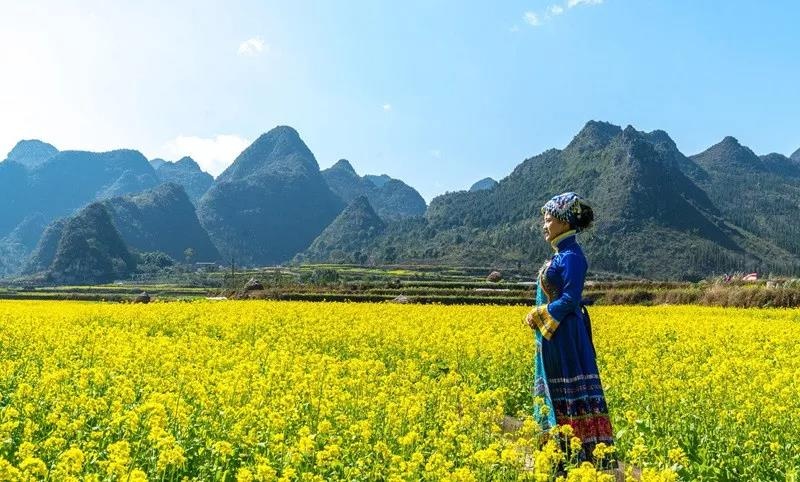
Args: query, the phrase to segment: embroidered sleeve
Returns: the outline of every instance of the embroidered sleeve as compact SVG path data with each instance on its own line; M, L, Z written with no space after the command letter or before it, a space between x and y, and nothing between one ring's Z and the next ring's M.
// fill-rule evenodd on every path
M537 306L528 314L528 322L531 327L539 330L544 338L549 340L554 333L559 323L556 319L551 316L547 308L548 305L542 304Z
M588 267L584 258L576 253L568 253L560 259L557 267L563 280L561 292L559 296L548 304L537 305L531 312L529 316L531 326L539 329L543 337L548 340L552 337L559 325L566 315L575 311L580 305L585 276Z

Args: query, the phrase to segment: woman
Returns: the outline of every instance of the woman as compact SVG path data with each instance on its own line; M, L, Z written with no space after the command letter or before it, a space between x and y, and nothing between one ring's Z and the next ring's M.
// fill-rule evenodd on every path
M598 442L610 446L613 442L613 433L601 384L589 324L581 303L584 280L588 265L581 248L576 241L576 234L591 226L594 215L588 203L575 193L569 192L551 198L541 209L544 219L543 231L545 239L550 242L555 252L539 271L536 301L536 306L526 317L527 324L535 331L536 349L534 395L544 402L536 408L534 415L545 430L557 425L570 425L575 436L581 440L582 447L577 455L579 460L594 462L593 451Z

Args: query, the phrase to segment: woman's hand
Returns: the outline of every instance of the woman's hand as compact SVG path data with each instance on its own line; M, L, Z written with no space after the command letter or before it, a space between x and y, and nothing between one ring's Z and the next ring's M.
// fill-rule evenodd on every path
M529 312L525 317L525 321L527 324L531 329L535 329L536 326L533 320L534 320L534 316L535 308Z

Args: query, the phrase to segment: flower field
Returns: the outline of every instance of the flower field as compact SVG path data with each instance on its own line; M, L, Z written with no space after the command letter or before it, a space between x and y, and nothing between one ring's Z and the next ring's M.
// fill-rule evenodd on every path
M0 302L0 480L364 480L555 480L555 465L563 456L554 440L543 444L530 417L533 335L523 322L525 307L455 306L250 301L173 303L134 305L63 302ZM796 480L800 467L799 310L713 308L682 306L635 307L599 306L591 309L595 344L617 439L616 455L640 480ZM585 466L569 469L567 480L613 480L613 476ZM508 431L501 427L505 414L522 419L520 430Z

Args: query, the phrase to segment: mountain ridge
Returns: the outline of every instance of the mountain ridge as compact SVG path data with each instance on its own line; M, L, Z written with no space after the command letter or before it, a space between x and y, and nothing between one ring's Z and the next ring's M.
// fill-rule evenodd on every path
M415 189L403 182L385 175L369 177L359 175L348 160L340 159L331 167L321 171L323 177L330 188L346 204L361 196L365 196L376 213L383 218L388 220L406 217L424 215L427 206L423 198Z
M41 164L58 153L58 149L52 145L37 139L32 139L28 140L20 140L8 154L6 160L16 162L29 168L33 168Z
M539 208L551 195L568 190L579 192L591 201L597 215L596 225L586 236L585 242L591 265L605 271L668 279L697 279L717 270L760 269L800 271L800 260L785 248L762 238L724 217L724 212L697 183L709 176L707 170L715 165L683 155L665 131L641 132L630 126L624 128L605 122L589 121L563 150L551 149L522 162L492 190L452 192L432 199L423 222L401 228L393 223L363 251L376 262L434 262L463 265L481 263L488 265L529 263L546 258L550 248L538 236ZM762 162L733 138L725 138L715 151L738 155L734 160L748 170L763 168Z
M86 284L107 283L126 276L134 271L136 262L112 222L111 217L102 203L92 203L83 209L75 216L65 222L52 262L47 269L47 278L56 284Z
M602 121L589 120L563 149L550 149L524 160L491 188L444 193L407 216L402 210L413 204L407 195L413 188L386 175L359 175L351 163L344 159L321 171L315 157L294 128L280 125L256 138L205 192L189 199L182 184L157 189L181 191L145 217L131 214L139 210L117 200L155 189L164 179L157 172L166 168L204 174L190 157L173 163L157 159L149 161L132 149L90 154L84 151L59 151L32 168L8 158L0 164L0 200L8 207L0 216L0 263L7 274L25 251L35 250L28 264L41 270L45 253L52 253L68 222L52 222L57 214L74 217L74 210L99 199L110 217L116 205L133 220L134 232L169 232L168 225L152 229L143 227L155 212L168 212L171 205L182 205L176 218L191 218L191 201L197 202L196 219L222 257L249 266L308 260L324 262L386 263L409 262L491 266L534 264L547 256L551 248L539 236L540 206L556 192L577 191L592 202L598 221L582 238L592 267L603 271L665 279L698 279L713 273L738 270L800 274L800 230L793 221L800 194L800 149L789 157L774 153L759 156L730 135L694 156L683 155L667 132L659 129L647 132ZM39 161L55 150L35 143L21 145L14 158L31 151ZM154 248L131 240L134 235L128 232L123 241L138 250ZM53 194L48 203L32 194L38 190ZM33 249L31 245L38 230L44 231ZM397 210L388 216L381 202ZM75 181L90 174L98 174L87 182ZM180 256L178 247L169 250L172 257ZM84 187L73 193L66 187Z
M367 256L361 251L373 238L382 233L387 225L371 206L367 197L362 195L355 198L312 243L304 252L296 257L294 261L312 262L334 258L343 263L357 263L362 264L368 261Z
M197 204L200 199L214 184L214 177L203 171L197 163L190 156L186 156L173 163L160 159L156 159L149 161L154 168L157 176L160 182L165 183L173 182L182 186L191 200L193 204Z
M342 210L345 204L332 192L321 174L316 159L294 129L286 126L278 126L261 136L243 151L217 179L215 183L198 202L198 217L225 259L237 259L240 264L261 265L285 262L307 247Z

